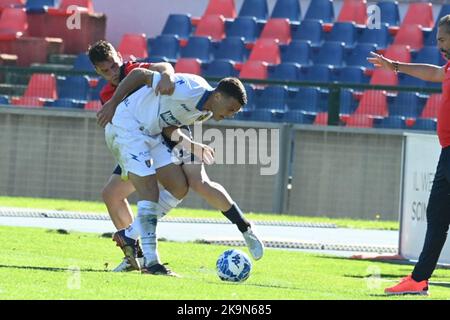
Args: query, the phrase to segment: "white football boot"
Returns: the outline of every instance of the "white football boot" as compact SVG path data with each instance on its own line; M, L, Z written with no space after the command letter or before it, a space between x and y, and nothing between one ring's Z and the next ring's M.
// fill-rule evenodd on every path
M139 270L135 268L129 263L129 259L126 257L124 257L122 261L117 267L112 270L112 272L128 272L136 270ZM144 258L143 257L139 258L139 256L137 259L141 266L144 262Z
M243 236L249 250L253 258L253 259L258 260L262 258L264 251L264 245L262 241L258 238L253 230L252 230L250 226L246 231L242 233Z

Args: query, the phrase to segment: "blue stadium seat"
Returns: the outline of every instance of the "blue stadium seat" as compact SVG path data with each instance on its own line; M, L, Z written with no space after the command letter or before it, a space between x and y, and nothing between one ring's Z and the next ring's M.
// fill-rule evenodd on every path
M288 91L286 86L269 86L264 89L260 90L255 90L255 109L267 109L286 110L286 103Z
M203 62L208 62L212 59L213 53L213 49L211 39L207 37L192 36L188 38L187 46L180 48L180 57L185 58L195 58L199 59Z
M332 0L315 0L311 1L305 15L304 20L321 20L326 23L334 23L334 9Z
M320 46L324 39L324 35L322 22L317 20L303 20L299 26L292 26L292 40L309 40L312 46Z
M340 96L340 109L339 113L342 114L348 115L354 113L358 106L358 102L354 97L354 90L352 89L341 89Z
M317 48L313 48L313 60L314 64L319 65L323 65L342 66L344 61L345 47L343 43L339 42L324 42L321 47Z
M34 13L43 13L47 12L47 8L50 7L56 7L56 1L54 0L27 0L25 8L26 8L27 12Z
M248 59L249 52L246 47L243 39L236 37L228 37L217 44L217 48L215 49L214 58L217 59L228 59L237 62L242 62Z
M153 39L148 39L148 50L149 56L154 58L159 57L164 57L169 61L174 62L178 59L180 50L179 45L179 40L178 36L174 35L160 35Z
M161 34L164 35L177 35L181 39L185 39L189 38L189 37L192 32L192 28L190 15L186 14L170 14L166 21Z
M382 24L379 29L375 28L375 29L364 28L359 30L359 32L357 40L358 44L375 44L379 49L383 48L387 48L393 40L389 33L387 25Z
M401 86L420 87L426 87L426 81L424 81L416 77L413 77L403 73L399 73L398 75L399 85Z
M309 41L295 40L286 46L280 46L281 54L281 61L284 63L298 63L302 65L311 65L311 44Z
M296 124L313 124L313 123L315 119L315 113L310 113L302 111L296 110L291 110L293 111L288 111L284 113L284 122Z
M290 20L290 22L299 23L301 19L301 9L300 4L298 0L277 0L271 14L271 18L286 18Z
M325 39L326 41L343 42L346 47L353 47L357 38L357 31L356 26L354 22L336 22L333 26L331 32L326 35Z
M406 122L404 117L400 116L388 116L390 117L380 118L375 118L374 121L374 128L397 129L405 129L406 127Z
M82 100L86 101L87 100L91 100L89 96L90 88L88 78L85 76L69 76L65 77L59 76L57 78L57 84L58 98L63 99L63 98L68 99Z
M83 53L79 54L78 54L74 62L73 66L73 70L89 72L95 72L95 70L87 54Z
M371 51L375 52L377 48L376 45L372 44L357 44L354 49L346 53L344 61L345 61L346 65L351 66L361 66L367 68L372 69L375 67L371 63L367 61L367 59L370 55Z
M255 42L259 36L261 31L260 27L257 23L256 18L252 17L239 17L230 23L226 23L226 33L227 37L243 37L245 42Z
M426 63L440 66L445 65L446 61L445 60L442 56L442 54L439 49L435 46L426 46L421 49L421 50L414 54L413 53L412 62L417 63Z
M214 60L204 67L203 74L203 76L208 77L217 77L222 78L231 76L235 78L238 74L237 70L235 70L233 62L230 60L224 60L220 59L222 60Z
M268 9L267 0L244 0L244 1L240 10L238 14L238 17L254 17L259 20L267 20L268 16Z
M4 95L0 95L0 105L7 105L9 104L9 100L8 96Z
M398 3L397 1L380 1L376 4L379 6L381 13L381 23L386 23L390 26L399 26L400 24L400 19Z
M73 99L65 98L61 98L54 100L45 102L44 106L48 107L67 108L84 109L84 104L85 106L86 101L82 101Z
M428 119L422 118L417 118L414 124L410 129L417 130L436 131L437 126L437 122L436 119L432 119L426 118Z
M299 81L323 82L328 82L332 81L332 73L333 67L328 65L314 65L310 66L301 66L301 67L298 74L299 78Z
M300 69L300 65L296 63L281 63L281 64L270 67L269 68L268 74L268 78L274 80L296 81L298 81L298 73Z
M414 92L400 92L395 96L388 96L388 102L389 116L400 116L416 118L420 116L425 105L427 98L426 96L422 96L418 93Z
M295 110L299 110L307 112L311 112L315 113L327 111L328 109L328 95L327 91L314 87L301 87L297 90L293 91L289 91L287 102L288 109L291 111Z
M335 74L335 80L341 83L355 83L368 84L370 79L369 77L365 75L364 71L364 67L358 66L346 66L348 67L337 68L334 70Z

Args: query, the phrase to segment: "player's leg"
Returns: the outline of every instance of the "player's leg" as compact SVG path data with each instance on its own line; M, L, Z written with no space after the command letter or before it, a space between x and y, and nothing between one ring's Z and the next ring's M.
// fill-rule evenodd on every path
M236 203L232 199L224 187L218 183L210 180L207 174L203 164L189 163L185 163L183 166L183 170L187 178L190 189L191 188L204 199L213 207L221 211L224 216L234 224L235 224L242 234L251 254L256 261L263 256L264 248L262 241L257 237L249 222L244 216L242 211Z

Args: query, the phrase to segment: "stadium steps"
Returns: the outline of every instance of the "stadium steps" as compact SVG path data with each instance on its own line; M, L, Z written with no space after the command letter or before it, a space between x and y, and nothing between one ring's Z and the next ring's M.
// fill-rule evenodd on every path
M73 69L72 65L63 64L45 63L33 63L32 65L31 63L30 69L36 69L40 70L45 69L52 72L69 71Z
M27 85L10 84L2 83L0 85L0 95L19 96L23 96L24 93L27 87Z
M73 66L74 63L76 59L77 55L63 54L51 54L48 59L48 63L52 64L67 65Z

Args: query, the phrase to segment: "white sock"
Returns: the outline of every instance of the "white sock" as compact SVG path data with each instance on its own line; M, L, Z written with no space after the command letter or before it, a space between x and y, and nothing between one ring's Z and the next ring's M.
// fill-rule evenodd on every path
M156 263L160 263L159 255L157 249L157 239L156 232L157 220L158 216L162 214L160 207L157 203L150 201L142 200L144 201L138 201L137 205L138 207L138 212L137 219L139 223L141 234L141 244L146 266L152 265Z
M165 216L168 212L169 214L170 210L178 206L182 201L173 196L169 191L160 187L159 197L158 204L159 204L162 211L163 212L161 217Z
M140 226L138 219L135 219L125 230L125 236L126 236L135 240L136 240L139 238L140 234L141 233L139 228Z

